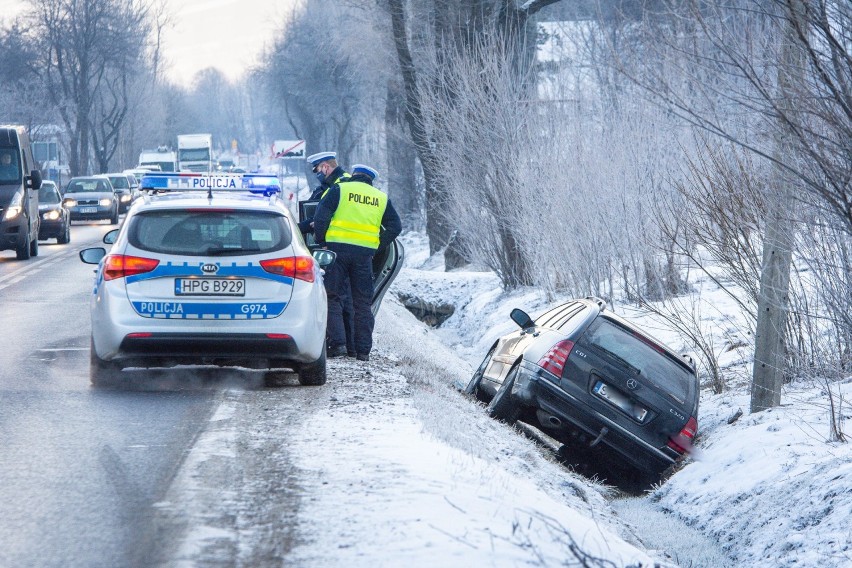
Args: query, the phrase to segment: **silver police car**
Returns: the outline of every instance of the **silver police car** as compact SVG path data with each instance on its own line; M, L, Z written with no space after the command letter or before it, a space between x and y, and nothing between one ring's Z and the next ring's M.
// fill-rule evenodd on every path
M302 385L320 385L326 382L326 296L322 281L322 269L335 259L330 251L309 252L285 203L278 197L277 178L257 175L153 174L143 178L142 188L152 191L131 208L121 228L107 234L103 242L113 245L109 253L101 247L82 250L80 256L85 263L98 264L91 300L91 381L95 386L120 385L133 379L126 367L169 367L181 364L205 364L266 369L266 383L276 384L285 372L295 371Z

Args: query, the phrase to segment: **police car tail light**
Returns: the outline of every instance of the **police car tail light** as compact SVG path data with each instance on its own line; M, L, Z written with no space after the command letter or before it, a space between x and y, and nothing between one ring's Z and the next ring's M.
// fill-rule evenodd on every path
M311 257L298 256L296 257L288 257L276 259L272 259L260 261L261 266L265 271L302 280L308 282L314 282L315 277L314 264L314 259Z
M159 265L159 260L125 255L115 255L109 254L104 259L104 279L107 281L153 271Z
M557 376L561 376L566 362L574 346L573 342L569 340L562 340L555 345L538 361L538 365Z

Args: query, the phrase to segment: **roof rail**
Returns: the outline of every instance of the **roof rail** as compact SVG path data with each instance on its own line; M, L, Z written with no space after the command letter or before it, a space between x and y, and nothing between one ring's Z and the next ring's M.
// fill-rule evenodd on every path
M586 296L585 298L586 300L590 300L596 303L599 307L601 311L602 311L606 309L606 304L605 300L595 296Z

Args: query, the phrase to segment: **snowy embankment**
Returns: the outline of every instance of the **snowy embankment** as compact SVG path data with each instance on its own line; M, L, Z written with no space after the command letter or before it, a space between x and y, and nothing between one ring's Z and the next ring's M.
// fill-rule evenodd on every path
M852 564L852 443L832 442L828 388L833 390L835 410L848 438L852 438L852 407L852 380L831 383L829 387L817 381L796 381L784 388L781 407L756 414L749 414L748 378L750 370L748 338L743 336L732 301L704 278L693 282L699 296L692 305L703 305L702 322L713 336L730 390L716 396L704 388L700 402L698 451L692 460L646 498L649 506L662 509L720 543L731 562L741 566L784 566L847 567ZM436 260L426 258L421 242L409 235L410 268L421 263L424 270L408 269L402 273L395 287L405 295L455 304L457 311L434 333L472 366L477 365L495 338L515 328L507 316L512 308L521 307L534 317L559 300L547 301L538 290L520 290L507 295L500 292L496 278L488 272L440 272ZM681 337L654 318L622 304L612 308L636 322L676 349L690 350ZM654 534L642 534L646 543L657 546L666 539ZM670 551L686 565L697 565L698 553L687 563L684 556ZM648 527L636 522L638 531L648 531ZM739 409L745 415L732 421Z

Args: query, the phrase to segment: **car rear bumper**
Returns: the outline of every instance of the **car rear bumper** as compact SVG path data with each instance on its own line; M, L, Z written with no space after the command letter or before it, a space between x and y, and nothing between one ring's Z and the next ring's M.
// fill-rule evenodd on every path
M582 401L583 397L593 396L577 385L572 386L576 392L567 391L548 378L549 374L537 365L524 361L515 383L513 395L522 405L538 410L538 420L547 431L565 432L578 431L591 443L596 440L617 452L622 457L635 467L645 471L658 472L675 462L679 455L669 447L659 448L649 443L614 420L597 411Z
M125 366L170 366L178 364L195 364L244 365L250 367L273 367L298 358L299 350L293 338L282 334L274 336L262 333L205 334L199 333L154 333L150 334L130 334L124 338L113 361L119 362Z

